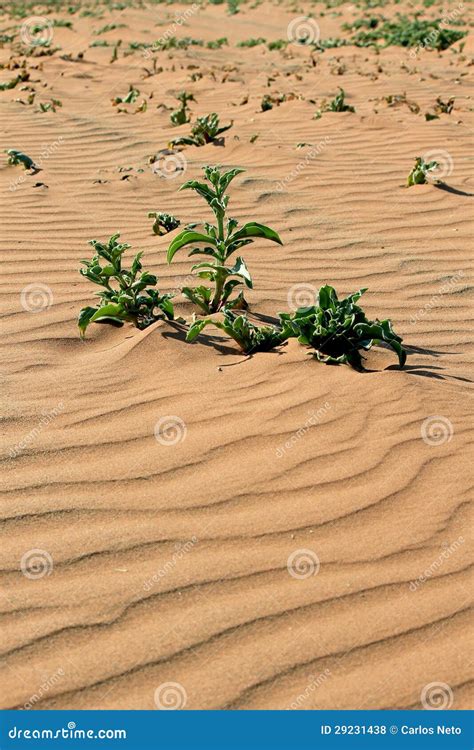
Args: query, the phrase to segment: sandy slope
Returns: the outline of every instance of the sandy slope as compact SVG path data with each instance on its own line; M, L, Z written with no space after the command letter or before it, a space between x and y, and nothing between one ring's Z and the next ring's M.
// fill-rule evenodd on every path
M23 178L21 168L2 168L2 390L4 395L2 592L2 706L20 707L41 691L41 708L155 708L154 690L167 681L181 684L187 708L419 708L423 687L438 681L450 686L454 708L469 707L469 503L472 486L469 333L473 310L469 298L472 246L469 223L474 183L469 166L473 121L468 84L472 44L468 41L463 54L421 52L415 61L397 47L381 52L347 47L311 57L308 49L292 46L286 52L235 48L235 42L254 36L282 39L294 14L267 5L228 17L222 5L193 14L177 34L207 39L228 35L230 47L157 53L163 72L142 80L144 60L140 52L109 65L111 49L87 49L93 29L114 19L73 18L74 28L54 30L63 52L29 61L39 99L60 98L64 106L56 113L39 113L14 101L23 91L2 92L0 114L6 148L20 148L35 158L48 149L40 174ZM411 351L406 369L400 372L391 353L380 349L370 354L368 374L318 364L294 340L278 351L247 358L212 330L198 345L184 345L180 329L160 323L143 332L92 326L85 344L79 340L74 317L95 292L77 271L80 259L88 255L87 240L121 230L123 239L145 252L146 266L159 275L163 290L176 289L190 271L184 252L171 267L164 262L167 239L153 236L147 210L172 211L185 222L207 217L205 205L191 194L176 194L182 176L169 180L152 173L146 160L176 134L160 104L174 105L173 93L183 87L195 93L194 114L218 111L223 121L235 120L223 147L188 148L186 177L196 177L207 162L247 168L231 189L232 210L239 219L258 219L281 232L283 248L258 242L245 253L256 284L249 298L257 316L272 316L309 286L332 283L344 294L368 285L365 306L370 316L390 316ZM153 41L166 28L175 12L160 6L150 11L125 10L118 20L128 26L100 38ZM416 154L443 151L451 192L430 185L402 188ZM118 114L109 100L134 83L149 100L146 113ZM331 98L342 84L357 112L312 116L323 98ZM35 580L22 574L19 560L31 549L41 549L49 574ZM35 314L24 309L20 295L25 286L39 284L52 303ZM154 438L155 423L167 416L180 418L175 445ZM438 97L456 96L454 112L430 123L423 116ZM340 24L357 13L343 6L343 17L319 17L323 38L340 35ZM266 91L292 93L299 97L261 114L260 99ZM376 100L404 92L420 105L420 114ZM83 61L62 61L59 54L87 50ZM286 562L296 555L302 565L290 575ZM423 423L437 417L424 440ZM409 586L428 570L429 581ZM38 298L30 292L26 304L34 308Z

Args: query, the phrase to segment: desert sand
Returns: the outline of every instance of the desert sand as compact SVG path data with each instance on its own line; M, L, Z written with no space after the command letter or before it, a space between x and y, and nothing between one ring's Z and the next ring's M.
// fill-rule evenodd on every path
M470 539L472 324L471 284L473 180L472 39L443 51L342 47L318 52L304 45L237 47L248 38L285 39L292 19L312 11L323 39L349 36L341 27L364 14L356 5L294 7L263 4L229 15L225 5L103 9L102 18L58 11L51 16L72 21L72 28L54 27L53 54L25 58L36 102L22 104L30 92L21 86L0 93L3 148L19 148L41 164L36 176L1 161L3 438L1 660L3 708L155 709L160 699L191 709L353 709L420 708L434 683L443 707L468 708L472 704ZM80 308L93 302L96 289L78 274L80 260L93 255L87 242L119 232L158 277L161 291L175 291L177 313L189 317L193 308L178 293L192 266L183 250L167 265L168 236L155 237L147 211L168 211L186 223L210 218L206 204L189 191L177 193L182 181L199 177L206 163L246 169L230 186L232 216L266 223L280 233L284 246L258 241L244 253L256 287L247 294L255 320L269 320L329 282L343 295L368 286L362 302L370 318L390 316L410 355L403 371L391 351L377 346L368 355L366 372L323 365L294 339L274 351L247 357L216 328L188 345L179 325L159 322L144 330L92 325L81 342L75 321ZM217 111L223 124L234 121L222 144L184 148L164 175L151 168L149 159L190 126L172 127L169 117L181 89L193 92L192 117ZM227 37L228 45L125 54L130 42L152 42L175 24L175 36L207 40ZM437 152L444 183L404 187L415 156ZM323 99L332 100L341 85L355 111L315 114ZM453 112L427 122L437 97L455 99ZM131 83L141 94L121 113L110 99L125 95ZM0 50L0 61L22 60L14 39ZM286 101L262 113L262 95L286 94ZM123 41L112 64L113 47L89 47L96 40ZM56 112L38 112L39 101L61 100ZM410 3L376 9L388 16L410 9ZM404 93L418 108L384 100ZM100 35L93 32L108 23L125 25ZM3 15L2 29L25 21ZM17 74L4 66L2 82ZM155 436L157 422L170 428Z

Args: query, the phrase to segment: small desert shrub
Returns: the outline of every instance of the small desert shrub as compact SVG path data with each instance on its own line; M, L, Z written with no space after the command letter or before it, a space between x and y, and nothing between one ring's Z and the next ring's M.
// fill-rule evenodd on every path
M406 352L401 345L402 340L393 330L390 320L368 320L363 309L356 304L366 289L362 289L340 301L335 290L332 286L324 286L319 289L318 302L313 306L298 309L294 314L280 313L280 320L285 336L297 336L299 342L315 349L315 354L319 361L331 364L347 363L358 369L362 369L362 358L359 350L369 350L374 343L385 342L398 354L400 368L406 362Z
M235 340L244 353L248 354L260 351L267 351L281 344L287 337L282 330L272 326L255 326L244 314L238 314L224 307L222 320L207 318L195 320L189 329L186 338L188 342L194 341L206 326L214 325Z
M408 176L407 181L407 186L409 187L418 184L425 184L428 182L427 177L429 172L437 168L438 164L436 161L426 162L420 157L416 157L414 166Z
M253 286L251 276L243 258L237 256L233 266L227 265L230 256L242 247L252 243L257 238L264 238L282 245L280 238L276 232L268 227L254 221L247 223L238 230L238 220L225 217L229 198L226 191L231 181L244 170L237 167L227 172L221 172L219 167L204 167L204 173L208 184L192 180L183 184L180 189L191 189L198 193L209 205L216 218L216 225L204 224L205 233L186 228L176 236L169 246L167 258L170 264L176 253L183 247L193 245L189 256L204 255L207 259L193 266L192 270L200 278L213 282L213 289L202 285L195 288L184 287L182 291L185 296L203 310L205 314L217 312L227 303L228 306L246 306L242 293L232 302L228 302L235 287L243 283L249 288Z
M125 321L131 322L140 330L163 318L173 319L174 312L170 294L162 294L156 289L157 277L149 272L142 272L141 253L136 254L129 270L122 266L122 255L130 248L129 244L119 242L120 233L116 233L110 237L107 243L91 239L90 243L96 252L91 260L82 260L84 268L80 269L80 273L103 290L97 293L101 303L95 307L87 306L81 310L78 321L81 337L84 337L88 325L93 322L122 326Z
M174 139L170 142L170 146L183 145L203 146L216 141L222 133L226 131L232 127L233 121L228 125L220 127L219 118L215 112L206 116L198 117L191 129L191 135Z

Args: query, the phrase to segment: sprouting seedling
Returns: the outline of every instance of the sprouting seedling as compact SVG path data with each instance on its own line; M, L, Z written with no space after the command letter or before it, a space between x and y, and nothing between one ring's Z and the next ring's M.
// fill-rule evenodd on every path
M15 88L19 83L24 82L29 80L29 73L23 70L14 78L9 80L10 81L0 83L0 91L3 91Z
M129 244L119 242L120 233L115 233L105 244L95 239L90 242L96 252L92 259L81 261L84 266L79 273L104 289L97 294L101 303L95 307L87 306L80 311L78 322L82 339L89 324L93 322L122 326L125 321L132 322L138 329L143 329L160 319L173 319L174 313L171 294L160 294L156 287L157 277L149 272L142 272L141 252L136 254L129 270L122 267L122 255L130 248Z
M223 320L218 320L211 317L194 321L187 332L186 341L190 342L194 341L207 325L214 325L235 340L244 353L248 354L260 351L267 351L281 344L288 337L282 330L272 326L255 326L244 314L238 314L225 307L223 311Z
M329 103L323 100L321 107L315 114L315 119L319 119L324 112L332 111L330 112L343 112L347 111L351 112L355 112L355 108L352 106L345 103L345 92L341 87L338 94Z
M321 361L332 364L348 363L357 369L362 369L362 360L360 350L369 350L374 343L385 342L398 354L400 368L406 362L406 352L401 345L402 340L393 330L390 320L368 320L363 309L356 304L366 289L362 289L340 301L334 288L328 285L319 288L318 303L313 306L300 308L293 314L283 313L279 315L284 335L297 337L300 343L314 348L316 357Z
M180 220L171 214L160 212L152 212L148 212L148 218L154 218L152 229L155 235L163 235L177 228L180 224Z
M337 112L343 112L347 111L351 112L355 112L355 108L352 106L345 103L345 92L341 87L338 94L334 98L328 105L328 111Z
M243 283L249 288L253 286L251 276L243 258L237 256L233 266L226 265L231 255L242 247L252 243L255 238L264 238L282 245L280 237L275 231L262 224L252 221L238 229L238 221L233 218L226 218L226 212L229 198L225 193L231 181L245 169L236 168L221 173L220 168L208 166L203 169L208 184L192 180L183 184L179 190L192 189L205 199L215 215L216 225L204 224L205 233L186 228L175 237L168 248L167 261L171 263L177 251L186 246L194 245L188 256L200 254L206 256L206 260L193 266L192 270L200 278L213 282L213 289L202 285L195 288L184 287L182 291L183 295L200 307L207 314L217 312L226 304L234 306L246 306L242 293L232 302L228 302L235 287Z
M181 137L174 139L170 142L170 146L183 145L188 145L203 146L209 143L216 141L221 134L232 127L233 121L228 125L220 127L219 122L219 118L216 113L212 113L206 116L198 117L191 129L191 135L187 137Z
M435 161L425 162L422 157L416 157L414 166L408 176L407 181L407 186L409 187L418 184L425 184L428 182L427 177L431 171L435 169L440 165Z
M176 97L180 103L180 107L176 110L171 113L170 118L173 125L181 125L189 122L190 118L188 104L189 101L195 101L193 94L185 91L180 91Z
M18 150L10 149L5 152L8 154L8 164L16 166L21 164L25 170L31 170L33 174L41 171L41 168L28 156L24 153Z
M130 104L135 102L141 92L132 85L130 85L128 93L123 97L118 96L112 99L114 106L118 104Z
M62 107L62 103L60 100L52 98L49 102L40 103L39 106L39 110L42 112L47 112L49 111L56 112L58 107Z

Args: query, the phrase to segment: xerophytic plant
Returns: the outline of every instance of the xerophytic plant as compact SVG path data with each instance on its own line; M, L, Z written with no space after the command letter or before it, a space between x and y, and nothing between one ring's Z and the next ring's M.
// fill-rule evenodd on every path
M170 146L183 145L188 145L203 146L209 143L216 141L221 134L232 127L233 121L228 125L224 126L220 126L219 121L219 117L215 112L211 114L197 118L191 129L191 135L176 138L170 142Z
M180 220L170 214L162 212L148 212L148 218L154 218L152 229L155 235L163 235L168 233L176 228L180 225Z
M129 270L122 267L122 255L130 248L129 244L119 242L120 233L116 233L110 237L107 243L91 239L90 243L96 251L92 259L81 261L85 267L80 269L80 273L102 289L97 295L100 299L100 304L95 307L86 307L81 310L78 320L81 337L84 337L88 325L93 322L122 326L125 321L131 322L140 330L163 318L173 319L174 312L170 294L162 294L156 289L157 277L149 272L142 272L141 252L136 254Z
M228 264L230 257L240 248L253 242L255 238L264 238L282 245L280 237L275 231L266 226L254 221L247 223L239 229L237 219L225 217L229 198L225 193L231 181L244 170L237 167L226 172L221 172L220 168L207 166L203 170L208 184L194 180L186 181L179 190L192 189L205 199L215 216L216 224L204 223L205 233L186 228L175 237L168 248L167 260L170 264L178 250L189 245L193 246L188 256L203 255L207 259L194 265L191 269L199 278L209 280L213 284L212 288L203 285L195 288L184 287L181 293L202 309L205 314L218 312L224 305L246 307L242 292L233 302L230 298L235 287L243 283L249 288L253 286L250 274L243 258L239 256L235 258L233 265Z
M427 177L428 173L439 166L437 161L425 162L422 157L416 157L414 166L408 176L407 181L407 186L409 187L418 184L425 184L428 182Z
M18 150L14 149L10 149L6 151L8 158L8 164L14 166L18 165L22 165L25 170L31 170L34 172L40 171L40 167L36 165L33 159L24 153Z
M176 97L180 103L179 108L171 113L170 118L172 125L181 125L189 122L190 118L188 106L188 101L195 101L193 94L186 91L180 91Z
M362 289L340 301L334 288L328 285L320 288L317 305L300 308L293 314L281 313L279 317L285 336L297 336L300 343L314 348L316 356L320 361L332 364L348 363L357 369L362 369L362 358L359 350L369 350L374 343L385 342L397 353L401 368L406 362L406 352L401 345L402 340L393 330L390 320L368 320L362 308L356 304L366 289Z
M244 353L248 354L259 351L267 351L282 343L289 336L281 330L273 326L256 326L243 314L238 314L225 307L223 313L223 320L218 320L213 317L195 320L189 329L186 338L188 342L193 342L206 326L213 325L220 329L235 340Z

